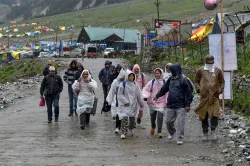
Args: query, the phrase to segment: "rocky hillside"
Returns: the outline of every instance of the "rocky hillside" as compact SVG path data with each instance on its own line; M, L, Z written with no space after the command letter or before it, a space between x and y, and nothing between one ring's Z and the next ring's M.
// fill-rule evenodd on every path
M28 19L34 17L48 16L69 12L76 10L86 9L90 8L103 6L132 1L137 1L135 0L0 0L0 6L5 4L8 9L3 12L0 12L0 19L3 18L1 21L14 20L12 19L19 20Z

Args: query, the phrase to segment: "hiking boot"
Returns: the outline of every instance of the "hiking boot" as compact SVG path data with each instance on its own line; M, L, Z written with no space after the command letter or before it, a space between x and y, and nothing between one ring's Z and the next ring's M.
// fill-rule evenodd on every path
M161 138L163 138L163 134L162 133L158 133L158 137Z
M115 131L115 133L119 133L120 130L118 129L120 128L116 128Z
M69 113L68 117L69 115L69 117L73 116L73 113Z
M125 139L126 138L125 134L122 134L121 137L121 139Z
M202 138L203 141L208 141L208 133L204 133L203 137Z
M177 145L182 145L183 143L183 141L182 140L178 140L177 143Z
M212 141L216 141L218 139L215 131L211 131L211 139Z
M141 124L141 118L138 118L137 120L137 124Z
M153 136L155 132L155 129L152 128L150 131L150 134Z
M173 138L173 135L169 135L168 138L170 140L174 139Z

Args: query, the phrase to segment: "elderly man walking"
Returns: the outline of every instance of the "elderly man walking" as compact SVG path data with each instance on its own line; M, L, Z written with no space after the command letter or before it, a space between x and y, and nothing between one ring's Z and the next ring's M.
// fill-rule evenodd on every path
M222 72L223 71L218 68L214 66L214 58L213 56L210 56L206 57L206 62L205 66L201 67L196 74L195 80L195 84L197 92L198 93L200 94L200 102L199 106L195 109L196 114L199 116L202 122L202 126L203 132L204 135L203 140L208 140L209 124L208 120L210 117L211 121L210 125L211 131L211 136L213 140L216 140L217 138L215 131L218 125L218 120L220 108L219 99L219 95L223 93L224 89L224 83L225 85L224 77Z

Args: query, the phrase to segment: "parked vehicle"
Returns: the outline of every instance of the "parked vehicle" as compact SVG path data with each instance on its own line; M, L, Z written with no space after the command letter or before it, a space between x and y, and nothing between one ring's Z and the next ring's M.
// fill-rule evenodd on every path
M88 47L87 56L87 58L97 58L97 48L95 47Z
M56 52L40 52L39 56L37 57L40 58L52 58L57 57L60 55Z
M109 53L114 52L114 48L106 48L104 51L104 57L108 56Z
M33 51L29 51L21 53L21 57L24 58L35 58L35 54L34 56Z
M64 57L67 58L78 58L82 57L81 50L82 49L75 48L77 49L72 49L74 50L64 52Z

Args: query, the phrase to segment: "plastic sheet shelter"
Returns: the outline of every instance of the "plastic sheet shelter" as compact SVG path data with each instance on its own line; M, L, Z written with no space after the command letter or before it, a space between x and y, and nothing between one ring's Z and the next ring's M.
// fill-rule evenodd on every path
M199 28L193 33L191 38L190 39L190 40L195 41L201 41L205 39L203 38L209 37L207 36L213 32L214 23L212 22L209 23L204 26L200 26L200 28Z
M177 29L174 28L170 26L166 25L164 26L160 29L158 31L158 36L150 41L154 43L157 42L165 42L172 43L174 44L179 43L178 40L178 33Z
M20 52L13 52L11 55L17 60L19 60L20 56Z

